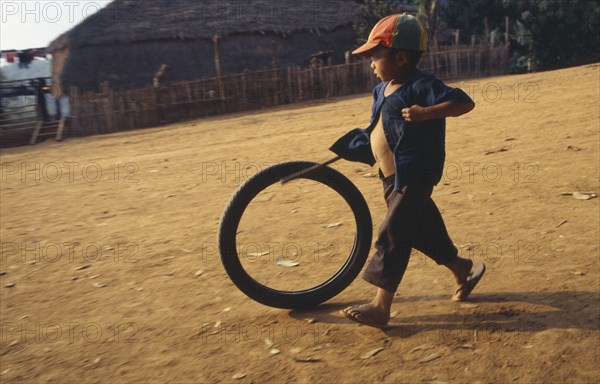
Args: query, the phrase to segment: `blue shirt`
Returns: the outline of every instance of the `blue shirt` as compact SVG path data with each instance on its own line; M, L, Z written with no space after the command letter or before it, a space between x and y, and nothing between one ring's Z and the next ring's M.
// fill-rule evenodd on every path
M337 140L329 149L346 160L362 162L373 166L376 162L372 152L370 141L370 133L376 124L380 115L383 119L383 130L394 159L396 171L395 176L395 190L402 191L403 187L412 182L422 181L436 185L441 180L445 158L445 119L429 120L421 123L407 122L402 116L402 109L416 105L427 107L448 101L460 103L473 103L470 97L460 89L448 86L431 74L427 74L417 69L413 76L394 92L385 98L384 91L389 82L377 84L373 92L374 99L370 124L366 129L356 128Z

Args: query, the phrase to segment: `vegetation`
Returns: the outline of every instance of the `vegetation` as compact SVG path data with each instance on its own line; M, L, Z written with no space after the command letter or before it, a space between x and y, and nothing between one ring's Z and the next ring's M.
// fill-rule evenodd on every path
M361 17L361 21L353 25L354 29L358 37L357 43L360 45L365 43L373 26L382 18L388 15L400 12L401 10L399 1L373 0L359 0L358 2L363 4L364 8Z
M354 27L362 42L366 40L371 26L381 17L394 12L402 6L409 4L418 6L417 17L427 25L431 36L436 35L440 41L445 41L440 37L451 35L453 30L460 29L460 42L466 44L470 42L471 36L475 35L476 41L496 44L500 42L505 31L506 16L509 20L509 37L511 45L511 72L523 72L528 70L545 70L584 64L600 60L599 52L600 44L600 2L587 0L417 0L408 1L387 0L358 0L365 5L364 22L358 24Z

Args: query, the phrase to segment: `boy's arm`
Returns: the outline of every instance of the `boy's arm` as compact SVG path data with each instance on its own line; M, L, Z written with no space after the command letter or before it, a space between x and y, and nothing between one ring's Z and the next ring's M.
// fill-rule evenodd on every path
M407 121L416 123L426 121L428 120L441 119L448 117L456 117L462 115L471 111L476 105L472 102L459 102L448 101L427 107L423 107L418 105L414 105L409 108L402 109L403 118Z

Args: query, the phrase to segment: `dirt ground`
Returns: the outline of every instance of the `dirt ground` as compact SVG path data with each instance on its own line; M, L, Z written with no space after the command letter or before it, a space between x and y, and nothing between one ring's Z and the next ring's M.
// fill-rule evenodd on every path
M132 382L191 383L349 383L490 382L527 383L598 382L600 374L599 198L583 200L565 192L599 193L600 64L548 72L455 82L473 97L478 107L466 116L448 120L446 173L433 193L453 239L464 256L487 262L487 273L467 304L449 301L455 285L449 272L415 251L396 297L391 329L383 331L354 324L337 313L346 306L370 300L375 290L359 278L340 295L311 311L293 311L268 308L249 299L232 284L221 265L216 247L218 223L223 209L238 185L257 169L272 163L291 160L323 161L332 156L327 147L348 130L368 124L371 95L361 95L195 121L151 129L1 150L1 332L0 381L4 383L119 383ZM366 197L376 230L385 211L380 182L367 174L376 171L357 163L339 162L334 166L352 180ZM308 217L286 211L286 220L280 222L288 235L307 224ZM321 199L319 225L333 222L336 206L326 194ZM321 229L329 241L347 245L349 236L344 225ZM289 277L289 284L299 283L303 277Z

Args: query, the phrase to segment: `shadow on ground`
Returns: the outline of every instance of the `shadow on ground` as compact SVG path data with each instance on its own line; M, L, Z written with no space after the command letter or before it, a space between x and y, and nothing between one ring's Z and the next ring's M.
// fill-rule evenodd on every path
M600 292L590 292L560 291L558 292L516 292L477 294L467 302L458 303L450 302L448 297L440 295L428 296L412 296L396 298L393 310L398 310L399 315L390 321L389 327L382 331L387 335L393 337L408 337L412 335L433 330L454 332L465 331L481 331L483 337L492 340L505 332L517 332L522 333L542 331L548 329L571 329L594 330L600 329ZM291 310L289 316L298 320L313 318L322 323L331 324L348 324L352 322L339 314L339 310L351 305L362 303L357 301L347 302L326 303L311 310ZM419 301L425 306L435 302L438 306L437 313L447 304L448 314L416 315L402 312L402 304L411 303L412 311Z

